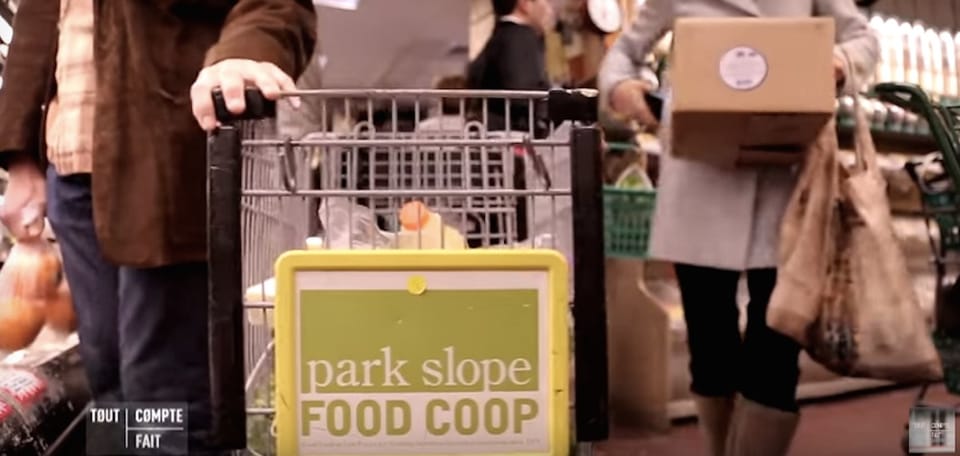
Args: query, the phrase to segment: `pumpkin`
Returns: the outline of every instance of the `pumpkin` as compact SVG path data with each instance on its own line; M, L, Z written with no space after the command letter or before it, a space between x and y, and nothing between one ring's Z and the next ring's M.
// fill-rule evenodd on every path
M14 244L7 260L0 275L0 295L6 294L21 298L33 300L44 300L56 295L58 287L63 279L62 265L58 252L47 240L38 238L34 240L20 241Z
M48 326L53 330L64 333L69 333L75 331L77 326L76 314L73 305L71 294L66 280L62 280L54 296L46 301L46 305L44 309L45 319Z
M69 313L63 313L63 303L57 301L69 301L69 293L64 294L62 290L65 286L63 278L62 265L59 254L52 244L44 239L39 238L16 242L12 248L6 262L0 270L0 350L7 351L23 349L30 345L36 338L49 317L58 328L68 328L72 326L72 307Z
M45 320L43 308L39 303L28 300L9 297L0 302L0 351L13 351L25 348L32 344L43 327Z

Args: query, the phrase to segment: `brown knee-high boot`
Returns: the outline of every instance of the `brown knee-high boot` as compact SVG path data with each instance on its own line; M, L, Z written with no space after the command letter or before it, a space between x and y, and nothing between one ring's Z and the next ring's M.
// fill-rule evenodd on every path
M700 429L706 441L710 456L725 456L725 444L731 419L734 409L734 397L708 397L693 395L698 415L698 421Z
M791 444L799 419L799 414L784 411L764 406L740 396L736 404L727 438L725 456L786 456Z

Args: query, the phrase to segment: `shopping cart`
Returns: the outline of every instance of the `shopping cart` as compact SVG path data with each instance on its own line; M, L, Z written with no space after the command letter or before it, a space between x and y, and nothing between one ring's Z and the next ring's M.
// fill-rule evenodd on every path
M913 84L893 83L880 83L873 89L880 99L917 114L927 121L932 135L939 148L939 153L930 160L911 160L906 165L907 172L920 191L923 214L926 225L936 273L935 312L933 339L942 360L946 390L954 395L960 395L960 306L956 293L960 288L960 282L948 283L947 278L951 266L960 265L960 135L960 103L952 101L933 102L922 88ZM922 387L915 401L915 405L923 405L929 384ZM903 438L903 451L908 452L908 436L906 432Z
M302 139L282 138L272 120L277 107L254 90L247 90L247 111L240 117L228 114L219 94L214 96L221 125L208 142L208 213L211 292L209 310L212 395L215 441L228 448L245 448L252 454L273 454L273 389L274 345L272 315L274 262L285 252L304 248L306 237L320 236L326 249L395 248L379 234L396 230L400 204L415 199L424 202L467 237L472 246L488 249L523 247L554 249L565 254L571 272L574 368L575 452L589 455L592 443L608 438L603 206L596 96L592 91L513 92L498 91L370 90L310 90L285 95L322 98L319 131ZM509 104L526 104L532 120L535 112L546 112L559 136L538 140L532 132L493 132L486 127L489 116L486 107L490 99L501 99ZM452 99L460 100L463 128L400 131L400 106L414 106L412 124L419 125L431 107ZM310 163L319 163L319 189L314 187ZM387 125L375 123L376 110L386 111ZM312 232L319 217L321 234ZM353 120L345 125L333 118Z

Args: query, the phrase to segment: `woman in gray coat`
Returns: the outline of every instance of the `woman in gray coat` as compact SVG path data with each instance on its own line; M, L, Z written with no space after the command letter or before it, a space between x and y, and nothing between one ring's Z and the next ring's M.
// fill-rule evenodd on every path
M752 168L726 169L671 157L669 143L664 141L657 205L651 237L651 256L674 263L682 298L687 327L693 393L696 400L701 425L713 455L785 455L799 418L796 397L799 345L765 325L766 308L776 280L779 223L795 183L795 168ZM648 0L639 9L635 23L613 45L600 68L599 83L601 93L612 109L648 125L656 123L643 100L643 92L654 88L637 77L646 55L679 17L712 17L829 16L835 19L837 34L834 54L835 72L839 92L854 93L873 71L878 57L878 41L852 0ZM741 339L736 300L739 279L746 272L750 297L747 331ZM666 113L663 131L669 131L670 112ZM669 94L665 109L669 112Z

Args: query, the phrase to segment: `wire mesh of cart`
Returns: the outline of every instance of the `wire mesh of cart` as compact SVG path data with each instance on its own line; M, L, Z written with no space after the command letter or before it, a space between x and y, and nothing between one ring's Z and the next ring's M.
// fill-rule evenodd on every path
M922 209L936 272L935 309L935 325L932 337L940 355L943 366L945 386L951 394L960 395L960 282L955 279L951 285L946 279L950 266L960 265L960 182L960 116L960 103L953 101L934 102L921 87L912 84L896 83L883 83L875 86L874 91L883 100L920 115L928 124L939 151L932 160L911 160L906 165L906 170L920 192ZM924 384L916 399L917 404L923 404L929 386ZM902 440L903 450L908 452L909 422Z
M399 216L404 203L417 200L461 235L469 248L502 249L529 247L559 250L569 260L571 283L575 383L573 398L578 452L589 453L591 442L605 439L608 435L604 287L603 201L600 162L600 133L596 125L596 94L591 91L552 91L548 92L421 90L313 90L284 94L299 97L320 121L311 134L301 138L287 138L275 123L276 104L248 89L246 111L241 117L228 113L219 93L214 95L221 125L208 143L208 215L210 255L210 339L214 436L222 445L261 454L273 454L273 340L272 309L275 290L272 268L277 257L288 250L307 248L308 238L327 249L363 249L422 248L426 241L418 238L416 246L401 245L394 233L402 229Z

